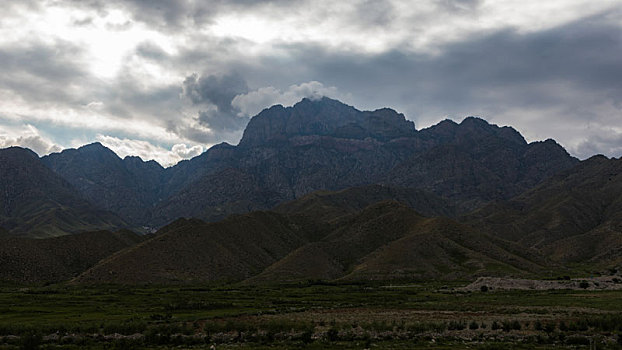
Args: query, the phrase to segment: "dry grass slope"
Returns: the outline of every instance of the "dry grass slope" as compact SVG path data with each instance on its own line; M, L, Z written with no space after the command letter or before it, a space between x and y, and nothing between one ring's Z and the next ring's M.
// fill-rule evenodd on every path
M110 257L75 279L76 283L104 283L113 282L134 284L157 283L171 283L210 282L240 280L253 276L280 259L296 248L306 243L302 229L284 216L269 212L255 212L247 215L235 215L217 223L207 223L195 219L191 220L181 219L161 229L155 237L132 248Z
M0 281L9 281L18 283L37 284L63 281L74 277L94 265L102 259L116 252L135 245L145 238L129 231L110 232L106 231L96 231L72 235L42 239L6 237L0 239Z

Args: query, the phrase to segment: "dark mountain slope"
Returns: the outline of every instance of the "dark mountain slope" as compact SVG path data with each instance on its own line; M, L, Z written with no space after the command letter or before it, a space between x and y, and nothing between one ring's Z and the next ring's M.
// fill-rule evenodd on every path
M314 135L319 136L329 136L346 139L360 139L371 138L380 141L387 141L402 137L412 137L415 132L414 123L407 121L403 115L387 108L374 111L362 112L340 102L325 97L319 100L311 100L306 98L292 107L287 108L277 105L263 111L250 121L239 144L240 147L254 147L286 140L294 136Z
M233 168L229 168L222 171L201 178L179 192L173 197L165 201L152 211L150 223L155 226L163 225L181 217L192 217L212 221L221 220L233 213L244 213L273 207L283 200L280 194L269 190L264 190L259 182L253 175Z
M153 161L144 162L137 157L127 157L123 160L110 150L99 143L94 143L75 149L69 149L59 153L54 153L42 158L42 162L69 182L90 202L102 209L113 211L134 224L145 223L143 218L145 210L153 206L164 194L161 188L164 170L159 164Z
M209 220L237 212L246 212L242 206L227 204L232 198L234 202L249 201L238 196L218 195L218 189L210 189L211 183L217 182L219 187L240 187L237 176L223 177L214 181L224 171L235 171L253 179L241 193L255 193L258 186L265 193L271 193L270 200L253 201L245 207L253 209L268 209L278 202L293 199L317 190L334 190L376 182L391 168L407 157L412 151L404 137L412 137L415 133L413 124L394 111L386 109L370 112L362 112L334 100L325 98L320 101L303 100L292 107L275 106L264 111L252 119L246 129L239 146L220 145L209 150L205 154L167 170L171 175L170 186L186 185L153 210L153 217L173 217L184 212L186 198L194 193L210 192L214 194L207 203L200 204L202 208L213 207L215 202L219 208L230 208L218 215L205 214L199 217ZM194 181L183 180L183 174L188 174L192 168ZM357 134L349 129L360 126L365 133ZM196 175L204 171L202 178Z
M448 120L420 132L421 141L430 148L424 152L415 153L411 158L401 163L389 172L384 182L390 184L403 187L417 187L443 196L455 202L462 211L470 211L494 199L508 199L532 187L553 174L571 167L578 163L577 159L570 157L564 149L552 140L527 144L519 133L508 127L499 128L480 119L471 117L465 119L460 125Z
M280 259L296 248L306 243L304 228L300 227L283 216L268 212L255 212L247 215L236 215L217 223L207 223L195 219L191 220L181 219L161 229L155 237L137 246L110 257L77 278L76 283L140 283L203 282L241 280L253 276Z
M554 260L562 263L575 262L599 262L605 264L614 264L619 263L622 247L622 161L601 156L594 156L571 169L551 178L540 185L507 202L494 203L467 217L467 222L476 227L486 227L500 237L514 241L524 246L538 249Z
M58 282L70 279L94 265L102 259L118 251L136 244L143 240L145 236L140 236L129 231L121 231L113 233L108 231L96 231L43 239L11 238L0 238L0 281L10 281L20 283L41 283Z
M163 198L167 198L185 188L191 188L191 184L199 180L204 177L229 168L234 168L237 163L238 155L237 147L225 143L221 143L210 148L200 155L188 160L183 160L172 167L165 169L164 181L161 185L165 195Z
M524 276L545 271L544 259L518 246L513 246L511 250L504 249L511 243L497 241L466 226L445 218L434 218L423 222L411 229L411 233L378 249L363 259L344 279L356 280L371 279L383 280L390 279L456 279L471 278L475 276L507 275Z
M462 212L470 211L492 200L507 199L533 186L548 177L577 163L562 147L551 141L528 144L516 130L508 127L498 127L478 118L466 118L460 125L447 120L417 133L413 124L390 108L364 113L333 99L324 98L316 101L305 99L292 107L272 106L251 119L238 146L221 145L201 156L170 169L177 179L176 184L184 183L180 174L186 173L182 168L195 169L194 180L186 183L185 187L157 206L153 217L171 218L178 215L191 216L184 204L191 192L212 193L208 203L201 204L200 217L209 220L234 212L243 212L244 207L252 209L268 209L274 201L291 200L319 190L335 191L351 187L382 183L397 187L422 189L447 198ZM241 192L256 193L256 187L270 194L270 201L251 200L243 205L227 205L230 197L210 188L210 183L218 183L218 187L240 187L236 176L214 180L224 169L233 169L253 179ZM212 217L204 208L213 208L216 202L217 214ZM232 202L245 202L242 198L233 195ZM206 172L201 178L197 174L202 171Z
M366 186L354 187L335 192L327 191L314 192L293 201L280 204L273 210L281 213L293 215L305 215L321 221L328 221L344 215L355 213L375 203L388 200L393 200L402 203L426 216L455 216L450 204L443 199L431 193L415 189L394 187L379 185L368 185Z
M404 205L389 201L372 205L356 214L339 218L332 231L319 240L301 247L246 282L253 283L315 279L408 279L447 279L466 278L484 274L507 274L524 275L543 270L542 260L529 252L513 253L503 248L493 239L466 226L444 218L431 219L423 217Z
M97 229L114 229L128 225L115 214L97 209L79 196L73 186L42 164L37 155L30 150L15 147L0 150L0 226L14 235L28 235L34 237L46 237Z
M480 207L490 201L508 199L539 183L547 177L573 166L578 162L553 141L528 144L517 131L509 127L498 127L478 118L469 117L459 124L447 120L417 132L412 122L393 110L360 111L333 99L323 98L316 100L304 99L292 107L272 106L251 119L238 146L218 144L199 156L166 169L152 162L143 162L135 157L120 158L98 143L44 157L42 161L76 187L82 196L100 208L114 211L134 224L159 227L181 217L196 217L209 221L219 220L230 214L269 209L277 204L323 190L333 191L374 184L427 191L449 200L448 210L463 213Z
M235 215L216 223L208 223L195 219L181 219L163 228L152 238L138 245L107 258L75 279L75 283L184 283L246 280L246 283L266 283L313 279L342 279L442 278L451 279L503 273L522 275L542 272L544 261L538 255L513 243L483 234L467 226L448 219L423 217L407 206L393 201L384 201L356 210L363 202L388 193L410 193L379 186L371 186L332 193L317 193L293 202L282 204L277 209L282 213L268 212L255 212L244 215ZM363 188L368 188L372 194L366 196Z

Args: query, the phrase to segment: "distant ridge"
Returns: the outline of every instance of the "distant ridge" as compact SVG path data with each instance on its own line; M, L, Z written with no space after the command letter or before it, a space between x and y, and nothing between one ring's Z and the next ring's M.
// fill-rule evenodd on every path
M129 225L114 213L99 209L81 197L73 186L60 176L43 165L36 154L30 150L17 147L11 147L0 150L0 227L12 235L38 237L56 236L84 231L100 229L115 229Z
M154 161L143 162L139 157L127 157L121 160L114 152L97 142L74 149L69 149L42 157L42 162L72 184L82 195L85 199L102 209L112 211L120 215L133 224L144 223L144 211L150 207L163 196L161 192L161 185L164 168Z
M271 209L278 204L297 199L317 191L339 191L354 187L377 185L403 189L396 199L406 200L406 192L422 191L439 198L429 203L444 203L444 210L433 204L434 212L458 215L478 209L493 201L506 200L535 186L554 174L572 167L579 162L552 140L528 144L515 129L490 124L481 118L467 117L460 124L447 120L420 131L400 113L388 108L362 112L332 98L302 99L292 107L274 106L264 110L250 120L239 145L219 144L196 157L165 169L153 161L145 162L136 157L120 158L100 142L42 157L41 162L73 187L72 196L88 204L80 208L91 207L103 213L114 212L126 225L109 225L101 228L130 227L149 231L163 226L181 217L196 218L211 222L221 220L232 214ZM68 226L54 233L37 232L39 236L62 234L97 228L89 225L77 225L78 229ZM100 223L111 222L111 218L101 218Z

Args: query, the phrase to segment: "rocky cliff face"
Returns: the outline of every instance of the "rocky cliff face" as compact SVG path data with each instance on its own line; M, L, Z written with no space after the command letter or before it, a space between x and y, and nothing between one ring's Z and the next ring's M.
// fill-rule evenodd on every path
M577 163L564 149L553 141L528 144L517 131L509 127L500 127L470 116L459 124L448 120L420 131L401 114L387 108L374 111L361 111L333 99L323 98L318 100L304 99L292 107L272 106L251 119L239 144L235 146L224 143L213 147L201 155L165 170L153 163L130 157L122 160L99 143L45 157L43 161L77 188L84 197L101 208L118 212L132 222L152 226L160 226L180 217L198 217L209 220L218 220L230 214L270 208L280 202L297 198L317 190L339 190L355 186L382 184L409 189L422 189L448 199L451 206L463 212L477 208L492 200L507 199L539 183L544 179Z
M260 146L273 142L286 141L292 137L309 135L328 136L346 139L363 139L370 138L380 141L386 141L401 137L410 137L414 135L415 131L414 123L405 119L404 115L387 108L374 111L361 112L352 107L325 97L319 100L315 101L306 98L292 107L285 108L279 104L263 111L250 121L239 144L240 147L253 147Z
M519 194L559 171L570 168L579 162L572 157L559 145L551 140L528 144L518 132L511 128L491 125L481 119L468 117L460 125L450 121L444 121L437 125L419 132L423 151L413 153L412 157L392 169L387 175L383 182L396 186L421 188L444 196L456 203L464 212L477 208L489 201L499 199L506 199Z
M40 237L61 235L100 228L117 228L128 224L112 213L99 210L79 195L78 191L67 181L60 176L43 165L36 154L29 150L17 147L13 147L0 150L0 226L14 235L27 235Z
M506 199L518 194L557 172L573 166L578 162L559 145L550 141L528 144L514 128L492 125L479 118L469 117L459 124L447 120L427 129L416 131L412 122L390 109L362 112L335 100L324 98L320 100L305 99L291 107L274 106L263 111L249 122L239 146L228 146L227 156L212 160L204 155L200 161L206 173L156 208L157 217L166 217L165 212L184 213L183 208L189 193L211 193L208 207L220 217L233 207L228 203L245 201L243 193L257 193L257 187L270 194L271 201L254 201L246 207L267 210L274 201L295 199L317 190L338 190L350 187L379 183L398 187L423 189L445 198L461 212L473 210L492 200ZM210 188L209 184L240 189L240 179L234 176L215 179L216 173L232 167L253 178L253 184L235 194L220 195ZM211 219L204 209L202 218Z
M75 149L69 149L62 152L49 155L42 158L43 163L72 184L85 199L102 209L112 211L120 215L130 222L137 224L144 222L144 212L164 196L161 185L163 181L164 169L155 161L143 162L139 157L127 157L122 160L113 152L99 143L94 143Z

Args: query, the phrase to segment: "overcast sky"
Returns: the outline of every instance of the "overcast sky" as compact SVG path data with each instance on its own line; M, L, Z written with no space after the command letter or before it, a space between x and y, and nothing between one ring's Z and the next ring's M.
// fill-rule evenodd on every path
M41 155L99 140L123 157L129 154L154 159L166 166L196 155L222 140L236 145L249 118L272 104L291 105L306 96L324 95L341 100L361 110L389 107L405 114L420 130L448 117L457 121L474 114L496 124L513 126L530 141L553 138L581 159L597 153L622 157L622 2L601 0L493 1L461 0L416 1L310 1L74 0L3 0L0 16L0 147L19 145L31 148Z

